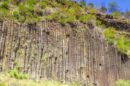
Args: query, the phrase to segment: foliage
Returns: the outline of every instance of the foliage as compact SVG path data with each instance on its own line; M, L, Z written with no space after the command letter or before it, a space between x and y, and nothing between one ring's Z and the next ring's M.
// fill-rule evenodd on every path
M94 7L94 4L93 3L89 3L88 6L92 8Z
M100 11L104 13L107 12L107 8L105 6L101 6L100 10L102 10Z
M116 86L130 86L130 81L128 80L120 80L116 81Z
M47 6L47 2L45 1L43 2L38 2L37 4L41 9L45 9Z
M57 0L58 2L62 4L66 4L68 0Z
M29 78L27 74L25 73L19 72L19 68L20 68L17 62L16 61L15 59L14 63L15 67L11 70L8 72L9 76L13 78L20 79L28 79Z
M108 9L110 13L111 12L118 11L118 7L116 3L114 2L110 2L109 5Z
M120 37L116 40L118 41L115 41L115 45L117 46L118 50L122 52L123 53L129 54L128 53L130 49L130 41L127 40L129 39L127 39L123 36L118 36Z
M28 75L24 73L20 73L17 68L15 68L9 72L10 77L12 77L18 79L27 79L28 77Z
M0 3L0 8L7 9L9 9L9 3L6 1L4 1Z
M58 13L54 12L55 13L51 13L48 17L47 15L47 20L52 21L52 20L56 20L58 16Z
M100 20L96 20L96 26L102 26L102 24Z
M0 19L5 19L10 16L9 11L9 3L6 1L2 1L4 2L0 2Z
M105 37L108 42L109 43L114 44L120 52L121 52L127 55L130 55L129 51L130 53L130 40L127 39L129 38L127 38L123 35L119 35L121 34L112 27L110 27L108 28L105 30L104 29L104 33Z
M114 28L112 27L107 28L105 31L104 29L104 34L106 39L109 43L113 43L115 38L116 33Z
M114 11L114 13L113 11L111 15L114 17L117 17L118 18L122 16L122 14L120 12L116 11Z
M80 3L79 3L81 7L85 7L86 5L86 4L85 0L80 0Z
M81 15L85 13L83 9L78 5L72 5L71 7L65 8L61 8L59 12L58 22L62 24L69 23L73 23L77 22L77 18L81 16Z
M75 22L76 18L85 13L84 9L83 8L82 9L80 5L73 2L69 0L59 0L55 1L55 0L54 1L42 0L39 1L33 0L17 1L13 0L8 0L6 1L1 1L0 4L0 18L3 19L5 18L12 19L19 23L27 23L29 24L37 22L41 20L42 20L45 16L47 20L57 20L60 22L66 21L64 22L69 23ZM47 12L52 13L50 15L46 16L46 13L44 16L44 12L47 7L52 8L53 8L58 9L53 13L49 12L50 10ZM64 12L63 12L60 10L64 10ZM15 3L19 2L18 3L18 4ZM52 10L54 9L50 9ZM8 15L9 14L11 15ZM65 19L66 18L68 19Z
M96 17L92 15L88 14L84 14L86 15L82 15L79 19L80 22L84 23L93 22L91 21L96 20Z
M85 9L85 11L89 11L91 13L97 13L97 10L89 6L86 6Z
M66 17L60 17L58 21L60 23L63 25L67 23L75 23L76 21L76 20L75 16L70 16L70 15Z

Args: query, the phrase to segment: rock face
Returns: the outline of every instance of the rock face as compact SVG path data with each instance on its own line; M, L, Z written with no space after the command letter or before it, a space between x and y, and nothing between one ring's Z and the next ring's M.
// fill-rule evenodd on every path
M117 30L130 32L130 25L129 21L125 18L114 18L113 16L99 13L96 13L91 15L95 15L98 20L100 20L104 25L105 23L105 26L111 27L109 26L114 27L117 29ZM90 12L89 14L91 14Z
M82 83L82 85L87 86L87 85L94 86L115 86L115 81L118 79L130 79L130 62L128 58L124 55L120 53L111 45L110 45L105 41L99 28L95 27L91 28L86 25L82 24L78 24L72 28L69 24L62 26L58 23L50 22L40 22L36 24L32 25L18 25L11 22L10 22L5 21L0 23L0 71L2 72L7 71L14 68L16 63L20 66L20 71L26 72L30 75L32 79L42 79L40 78L54 79L67 82L72 81L78 81Z

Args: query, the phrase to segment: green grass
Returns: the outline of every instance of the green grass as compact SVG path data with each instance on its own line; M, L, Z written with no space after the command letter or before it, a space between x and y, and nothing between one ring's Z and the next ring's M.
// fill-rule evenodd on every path
M117 80L116 82L116 86L130 86L130 81L128 80Z
M1 73L0 76L0 86L80 86L80 84L76 82L65 84L58 81L52 80L39 80L35 81L37 80L24 79L20 79L12 78L7 74Z

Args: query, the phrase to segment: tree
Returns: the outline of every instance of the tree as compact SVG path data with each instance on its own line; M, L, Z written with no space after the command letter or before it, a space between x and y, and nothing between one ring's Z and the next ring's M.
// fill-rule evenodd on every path
M86 1L84 0L80 0L80 4L82 7L86 6Z
M88 6L93 8L94 6L94 4L93 3L89 3Z
M111 12L118 11L118 7L116 3L115 2L111 2L110 1L109 6L108 8L109 12L113 13Z
M107 9L105 6L101 6L100 11L104 13L108 10Z

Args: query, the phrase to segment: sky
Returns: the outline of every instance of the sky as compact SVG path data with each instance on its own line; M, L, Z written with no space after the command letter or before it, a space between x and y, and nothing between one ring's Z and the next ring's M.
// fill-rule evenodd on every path
M130 0L84 0L88 3L95 3L93 4L97 7L101 7L99 6L106 5L104 6L108 7L108 4L111 2L116 2L118 6L118 9L123 12L126 11L130 11Z

